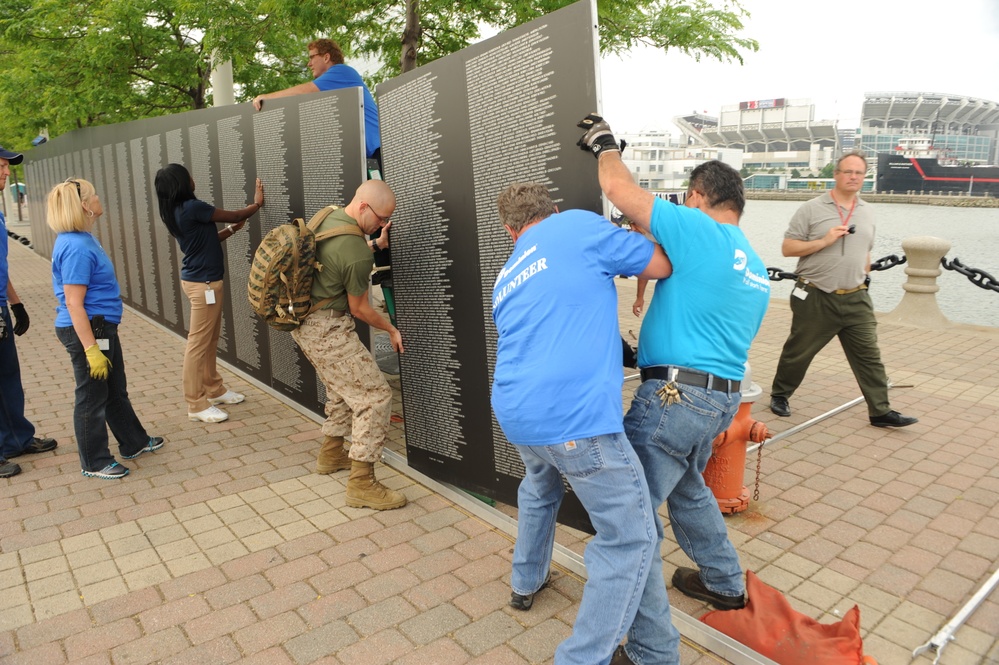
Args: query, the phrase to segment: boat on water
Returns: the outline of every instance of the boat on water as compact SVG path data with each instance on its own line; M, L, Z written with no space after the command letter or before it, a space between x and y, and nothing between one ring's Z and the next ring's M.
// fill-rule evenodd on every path
M999 166L971 164L950 158L940 150L935 148L931 137L922 136L901 139L894 153L879 153L876 182L876 192L925 193L935 192L999 196Z

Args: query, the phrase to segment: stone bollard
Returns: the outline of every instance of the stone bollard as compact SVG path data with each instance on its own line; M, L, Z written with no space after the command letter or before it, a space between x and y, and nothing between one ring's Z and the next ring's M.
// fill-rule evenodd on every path
M939 290L936 280L942 271L940 262L952 246L949 242L940 238L929 236L920 236L904 239L901 244L907 259L905 271L909 279L903 284L904 294L902 300L896 308L882 317L882 321L914 325L927 328L943 328L951 325L948 319L943 315L938 306L935 295Z

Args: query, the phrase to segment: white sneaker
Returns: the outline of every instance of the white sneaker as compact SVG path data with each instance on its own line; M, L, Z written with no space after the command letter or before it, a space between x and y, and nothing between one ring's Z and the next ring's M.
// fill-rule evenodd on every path
M189 420L194 421L200 421L206 423L217 423L222 422L228 419L228 414L215 406L209 406L208 408L202 411L194 413L188 413Z
M231 405L240 403L245 400L245 395L235 392L231 390L227 390L224 394L214 398L209 398L208 400L211 405L224 404Z

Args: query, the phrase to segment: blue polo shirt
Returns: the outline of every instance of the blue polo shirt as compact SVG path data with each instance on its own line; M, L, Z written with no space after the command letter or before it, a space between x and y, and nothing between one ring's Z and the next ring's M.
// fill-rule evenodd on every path
M320 91L324 91L354 87L362 88L364 112L366 156L370 158L380 146L380 131L378 111L372 95L358 72L353 68L345 64L337 64L332 66L325 72L313 81Z
M65 232L57 235L53 248L52 259L52 284L57 300L55 328L69 327L73 325L66 306L64 285L82 285L88 287L83 304L88 317L103 315L108 322L116 324L121 322L123 308L120 291L112 262L98 241L90 232Z
M618 297L614 279L619 275L635 275L647 268L655 246L641 235L621 229L594 212L571 210L550 216L528 230L518 239L512 254L493 285L492 313L499 336L491 402L497 419L509 441L519 445L551 445L587 437L623 432L621 345L617 309Z

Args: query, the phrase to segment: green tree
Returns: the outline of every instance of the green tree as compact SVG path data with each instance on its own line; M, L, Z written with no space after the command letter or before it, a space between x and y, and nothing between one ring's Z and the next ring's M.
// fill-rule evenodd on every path
M572 0L472 0L460 3L447 0L124 0L2 0L0 8L0 103L6 110L3 141L24 147L42 126L53 136L78 128L202 108L211 104L210 75L213 61L232 60L238 101L309 80L304 54L307 42L319 36L336 39L349 57L373 59L378 69L367 80L375 83L458 50L480 38L480 28L503 30L561 8ZM742 52L758 50L757 41L741 36L746 13L737 0L727 0L719 10L707 0L599 0L601 49L608 53L621 53L639 44L725 61L742 61Z
M801 174L799 170L797 169L792 169L791 172L791 177L796 179L801 178Z
M743 166L739 171L740 176L744 179L748 177L749 177L750 173L749 169L747 167Z
M300 82L304 76L305 40L274 16L260 16L251 0L86 0L70 3L47 0L5 0L0 9L0 66L6 74L0 80L0 106L17 111L6 114L4 133L26 140L35 135L40 127L47 127L53 136L81 127L119 122L195 109L211 105L210 78L213 54L220 61L231 58L235 62L234 77L244 97Z
M382 66L372 79L383 80L466 47L481 36L480 27L502 30L516 26L571 4L576 0L472 0L456 4L453 0L343 0L339 2L324 0L262 0L261 9L281 16L305 34L315 33L324 26L337 26L326 35L336 39L347 52L372 58ZM742 52L758 50L758 42L739 34L748 15L737 0L726 0L719 9L710 0L597 0L601 52L621 54L638 45L678 51L699 59L703 57L742 63Z
M819 175L820 178L832 178L834 173L835 165L834 161L826 164L820 172Z

